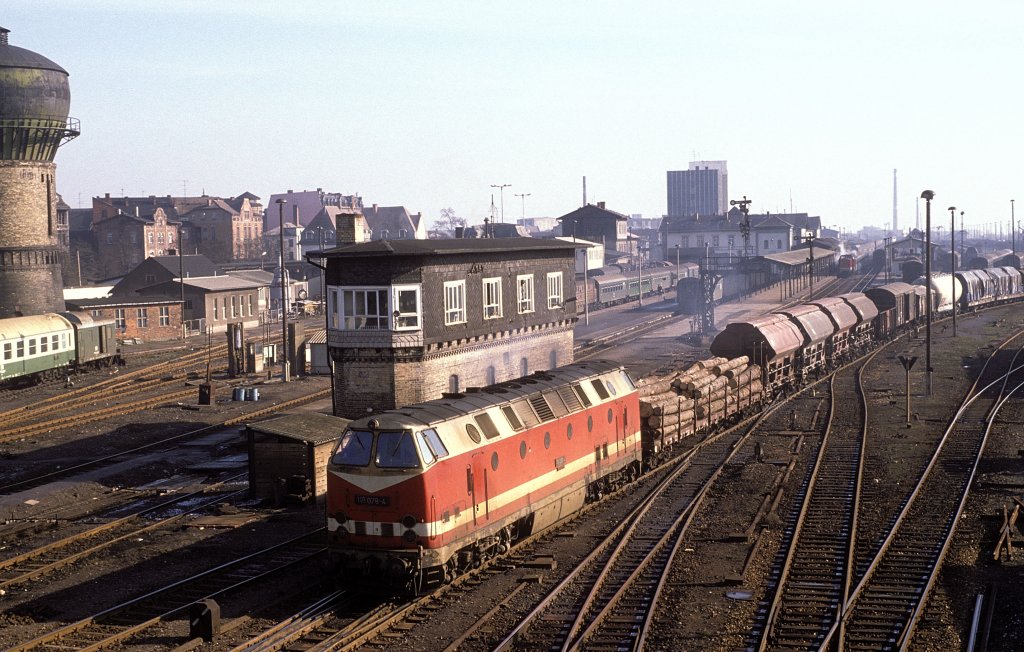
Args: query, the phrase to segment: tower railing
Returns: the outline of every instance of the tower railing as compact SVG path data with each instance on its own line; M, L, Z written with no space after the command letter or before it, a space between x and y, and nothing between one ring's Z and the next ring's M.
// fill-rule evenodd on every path
M50 161L54 159L58 147L80 135L80 121L76 118L57 116L38 116L27 118L0 119L0 160Z

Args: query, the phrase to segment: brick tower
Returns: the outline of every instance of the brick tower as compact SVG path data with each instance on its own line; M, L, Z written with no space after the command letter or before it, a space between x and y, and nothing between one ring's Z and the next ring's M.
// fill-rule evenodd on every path
M25 49L8 45L8 29L0 28L0 318L64 311L61 251L57 237L57 199L54 159L59 146L79 134L78 121L68 117L70 94L67 71L49 59Z

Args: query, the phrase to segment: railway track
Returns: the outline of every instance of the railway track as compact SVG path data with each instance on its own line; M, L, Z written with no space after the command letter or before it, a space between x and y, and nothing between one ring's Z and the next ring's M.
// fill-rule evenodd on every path
M200 491L185 494L139 510L129 515L121 517L40 547L0 561L0 590L8 590L12 586L36 579L66 567L121 542L158 528L165 527L223 501L244 494L248 490L209 494L248 475L240 474L204 488ZM179 507L190 502L185 510ZM174 511L164 516L159 514Z
M180 617L197 600L217 598L251 583L268 578L297 564L314 560L326 553L325 532L323 528L195 575L27 641L8 648L9 652L20 652L30 650L95 650L124 644L147 629Z
M627 519L508 633L495 649L502 650L546 648L564 650L581 648L634 650L642 648L651 614L673 561L710 487L758 428L788 404L784 400L740 425L701 442L645 499Z
M73 476L87 470L92 470L123 462L132 455L155 452L224 428L250 421L275 412L307 403L331 395L328 388L305 396L265 407L239 416L226 419L216 423L130 449L120 451L114 454L62 468L32 477L19 480L0 486L0 494L7 494L27 489Z
M925 471L874 558L860 563L859 581L843 605L839 619L832 625L819 650L840 642L846 650L907 650L963 509L991 424L992 415L1003 400L1008 383L1020 383L1024 373L1018 359L1024 348L1008 355L1006 347L1024 334L1020 332L1005 341L993 352L939 443Z
M876 349L868 357L832 375L830 380L832 403L827 431L820 445L815 465L799 490L783 531L783 541L766 592L770 599L755 623L749 646L760 651L775 649L813 649L820 645L846 599L852 570L853 544L868 422L868 404L864 398L863 371L883 349Z

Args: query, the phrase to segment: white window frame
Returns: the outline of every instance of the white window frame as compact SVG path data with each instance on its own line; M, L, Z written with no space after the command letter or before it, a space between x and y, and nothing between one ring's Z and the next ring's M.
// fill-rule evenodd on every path
M494 278L483 278L482 283L483 314L484 320L501 318L503 316L502 301L502 280L499 276Z
M516 280L517 305L519 314L531 313L535 311L534 304L534 278L532 274L526 275L517 275Z
M558 309L562 308L563 300L563 276L561 272L554 272L546 274L547 294L547 305L548 309Z
M159 306L159 325L162 327L166 327L170 326L170 317L169 306Z
M388 330L390 322L389 307L390 303L389 298L388 287L383 286L379 287L342 287L342 317L341 321L343 330ZM375 312L371 313L368 307L368 297L374 293L377 303ZM376 326L369 326L371 321L376 321ZM362 326L358 326L360 319L364 321ZM356 306L357 301L363 305ZM350 306L350 310L346 310L346 306Z
M420 285L416 284L409 285L397 285L391 287L391 302L394 307L391 328L395 331L412 331L420 329L422 321L422 294ZM408 292L415 292L415 313L401 308L400 295Z
M466 283L464 279L457 281L450 281L444 282L444 321L445 325L453 325L466 323Z

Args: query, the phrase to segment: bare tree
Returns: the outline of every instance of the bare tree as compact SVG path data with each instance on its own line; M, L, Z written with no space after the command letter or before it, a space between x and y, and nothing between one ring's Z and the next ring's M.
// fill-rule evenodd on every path
M465 218L457 217L454 209L450 207L440 210L440 216L437 221L438 224L441 228L453 233L457 227L465 227L467 223Z

